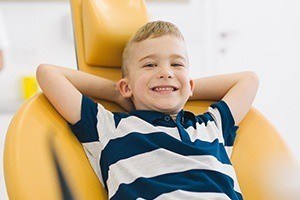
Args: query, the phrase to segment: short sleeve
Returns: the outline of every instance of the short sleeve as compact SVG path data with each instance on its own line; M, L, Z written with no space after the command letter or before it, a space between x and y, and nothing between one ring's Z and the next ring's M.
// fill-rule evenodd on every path
M105 109L101 109L99 112L99 104L95 103L92 99L82 94L81 111L81 119L73 125L69 123L68 124L74 134L77 138L82 144L86 154L93 169L97 175L103 186L103 181L101 172L99 164L99 158L102 148L102 146L99 140L98 129L98 115L104 114L100 112Z
M93 100L88 97L84 95L82 95L81 110L81 119L73 125L69 123L68 124L70 127L72 131L80 142L83 143L89 142L98 141L99 139L97 128L97 116L98 110L97 105Z
M90 154L87 155L95 158L99 156L101 152L103 147L102 143L109 139L111 135L114 131L115 124L114 123L114 114L107 110L100 104L96 103L90 98L82 94L81 111L81 119L73 125L69 123L68 124L74 134L77 138L82 144L85 150Z
M209 108L208 109L208 113L211 115L215 122L217 126L222 133L224 140L224 145L227 146L233 146L234 141L236 136L236 132L239 127L235 125L234 119L229 107L228 106L223 100L222 100L215 103L211 104Z

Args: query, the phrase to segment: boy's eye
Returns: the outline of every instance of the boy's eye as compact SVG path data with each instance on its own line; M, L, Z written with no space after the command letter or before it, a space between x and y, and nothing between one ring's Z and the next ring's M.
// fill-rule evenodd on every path
M183 64L179 63L172 63L171 66L175 66L178 67L185 66Z
M143 66L145 67L153 67L157 65L150 63L145 65Z

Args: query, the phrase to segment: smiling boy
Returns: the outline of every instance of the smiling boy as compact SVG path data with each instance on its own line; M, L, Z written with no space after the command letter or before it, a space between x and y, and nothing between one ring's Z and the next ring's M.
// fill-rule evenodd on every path
M125 50L123 58L123 73L125 77L118 82L119 89L123 96L127 98L132 98L134 105L137 110L150 110L162 112L166 114L176 114L181 110L188 99L192 94L194 86L193 80L189 79L189 69L186 49L184 41L172 35L165 35L155 38L147 39L140 42L131 42Z
M175 25L168 22L156 21L145 24L128 42L124 50L122 69L123 77L117 83L79 71L46 64L40 65L37 70L37 79L45 95L57 110L68 122L71 129L82 144L92 166L99 179L108 192L108 199L243 199L233 166L230 161L231 151L239 124L248 112L255 97L259 83L257 75L253 72L245 72L201 78L193 80L189 78L189 63L183 36ZM211 105L205 113L198 115L182 110L188 98L203 100L213 100L218 102ZM130 113L120 113L107 111L102 105L91 100L91 98L103 99L117 103Z

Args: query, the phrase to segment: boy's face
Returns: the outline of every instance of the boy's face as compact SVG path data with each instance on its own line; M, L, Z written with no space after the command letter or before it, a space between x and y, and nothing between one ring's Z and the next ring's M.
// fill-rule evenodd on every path
M136 109L139 110L152 110L162 112L168 114L176 114L181 110L188 99L192 94L194 87L194 83L189 77L188 61L186 49L184 41L173 36L163 36L161 37L148 39L134 44L129 57L128 60L127 76L119 81L118 84L120 91L124 97L131 97Z

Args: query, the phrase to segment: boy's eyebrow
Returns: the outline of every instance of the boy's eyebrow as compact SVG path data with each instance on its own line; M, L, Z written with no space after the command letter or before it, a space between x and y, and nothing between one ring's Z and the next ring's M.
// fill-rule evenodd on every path
M150 54L140 59L139 62L147 58L152 58L157 56L157 54ZM184 60L186 60L184 57L178 54L173 54L169 57L172 58L178 58L178 57Z
M158 55L156 54L152 54L148 55L140 59L139 62L145 59L155 57Z

